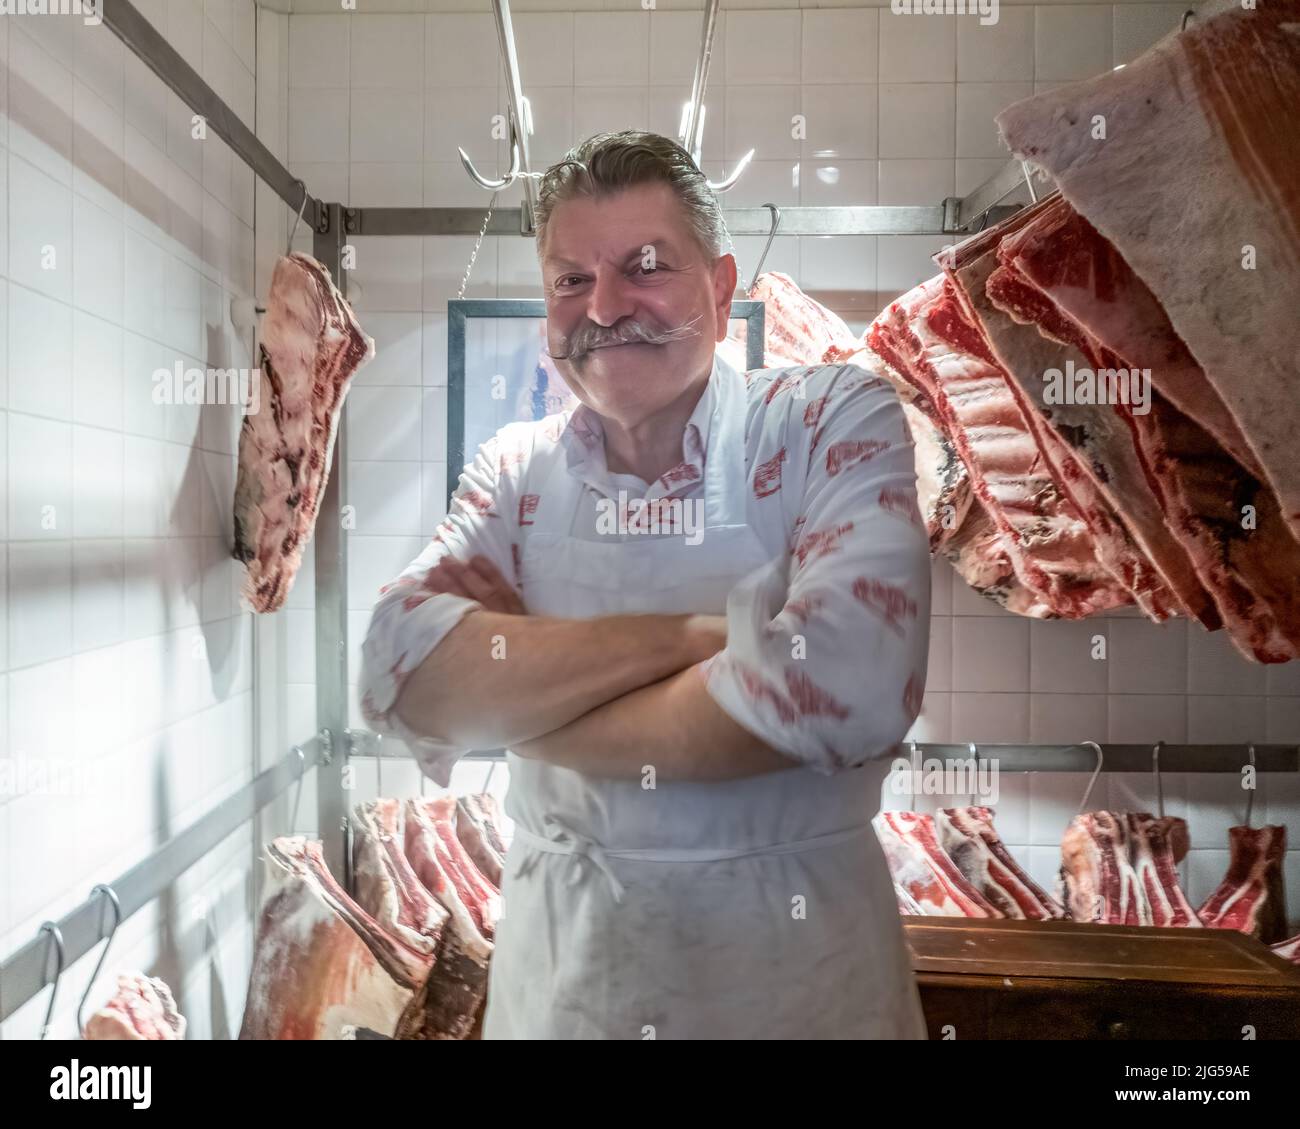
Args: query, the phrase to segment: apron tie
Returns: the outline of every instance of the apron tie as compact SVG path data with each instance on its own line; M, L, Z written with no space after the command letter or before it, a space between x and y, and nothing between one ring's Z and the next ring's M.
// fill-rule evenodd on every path
M540 852L569 855L575 860L584 859L590 862L605 875L616 903L623 903L624 887L614 873L604 849L598 842L573 830L555 816L549 814L543 818L549 838L541 838L520 827L516 828L515 836ZM516 873L524 877L535 865L539 855L534 853L524 858ZM569 885L576 885L582 876L582 867L574 866L569 877Z

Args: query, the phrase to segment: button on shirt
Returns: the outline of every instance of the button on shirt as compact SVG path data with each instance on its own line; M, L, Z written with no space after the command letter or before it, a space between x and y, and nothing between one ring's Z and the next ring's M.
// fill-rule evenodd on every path
M775 583L765 584L756 621L729 614L727 647L703 666L708 692L726 713L775 748L823 773L860 763L900 741L920 710L928 646L929 576L928 540L917 504L912 442L897 397L888 383L853 364L752 370L746 374L746 519L776 562ZM630 504L627 520L650 521L649 534L671 535L682 508L668 503L702 497L719 380L739 377L720 357L682 435L682 461L651 483L607 471L600 418L584 405L538 422L510 424L483 445L462 474L446 518L422 553L380 592L362 648L361 714L377 732L406 740L424 772L446 786L453 762L467 750L414 732L391 710L404 680L479 602L426 588L424 580L443 557L485 555L519 588L531 514L542 501L528 467L560 444L566 462L565 497L544 499L573 513L570 536L586 540L608 539L621 490Z

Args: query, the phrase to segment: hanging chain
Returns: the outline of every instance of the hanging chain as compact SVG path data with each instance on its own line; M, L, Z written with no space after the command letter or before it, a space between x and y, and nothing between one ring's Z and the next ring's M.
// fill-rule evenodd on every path
M457 294L457 300L463 299L472 270L483 240L500 191L495 191L492 196L470 257Z

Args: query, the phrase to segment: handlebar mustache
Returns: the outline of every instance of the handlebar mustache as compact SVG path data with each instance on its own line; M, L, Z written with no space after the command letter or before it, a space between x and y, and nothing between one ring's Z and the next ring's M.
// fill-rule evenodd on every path
M592 350L610 346L633 343L661 344L698 335L699 331L695 327L703 315L697 316L674 328L658 329L632 318L614 327L600 326L588 321L567 337L560 338L567 348L567 352L553 352L547 349L547 355L554 359L564 359L574 362L580 361Z

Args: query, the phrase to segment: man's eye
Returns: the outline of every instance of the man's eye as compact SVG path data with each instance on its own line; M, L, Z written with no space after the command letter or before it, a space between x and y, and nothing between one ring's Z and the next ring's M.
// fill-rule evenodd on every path
M655 262L642 262L639 266L638 270L641 275L650 275L655 273L665 266L656 260Z
M570 282L580 282L580 276L570 275L560 277L555 284L557 288L561 288Z

